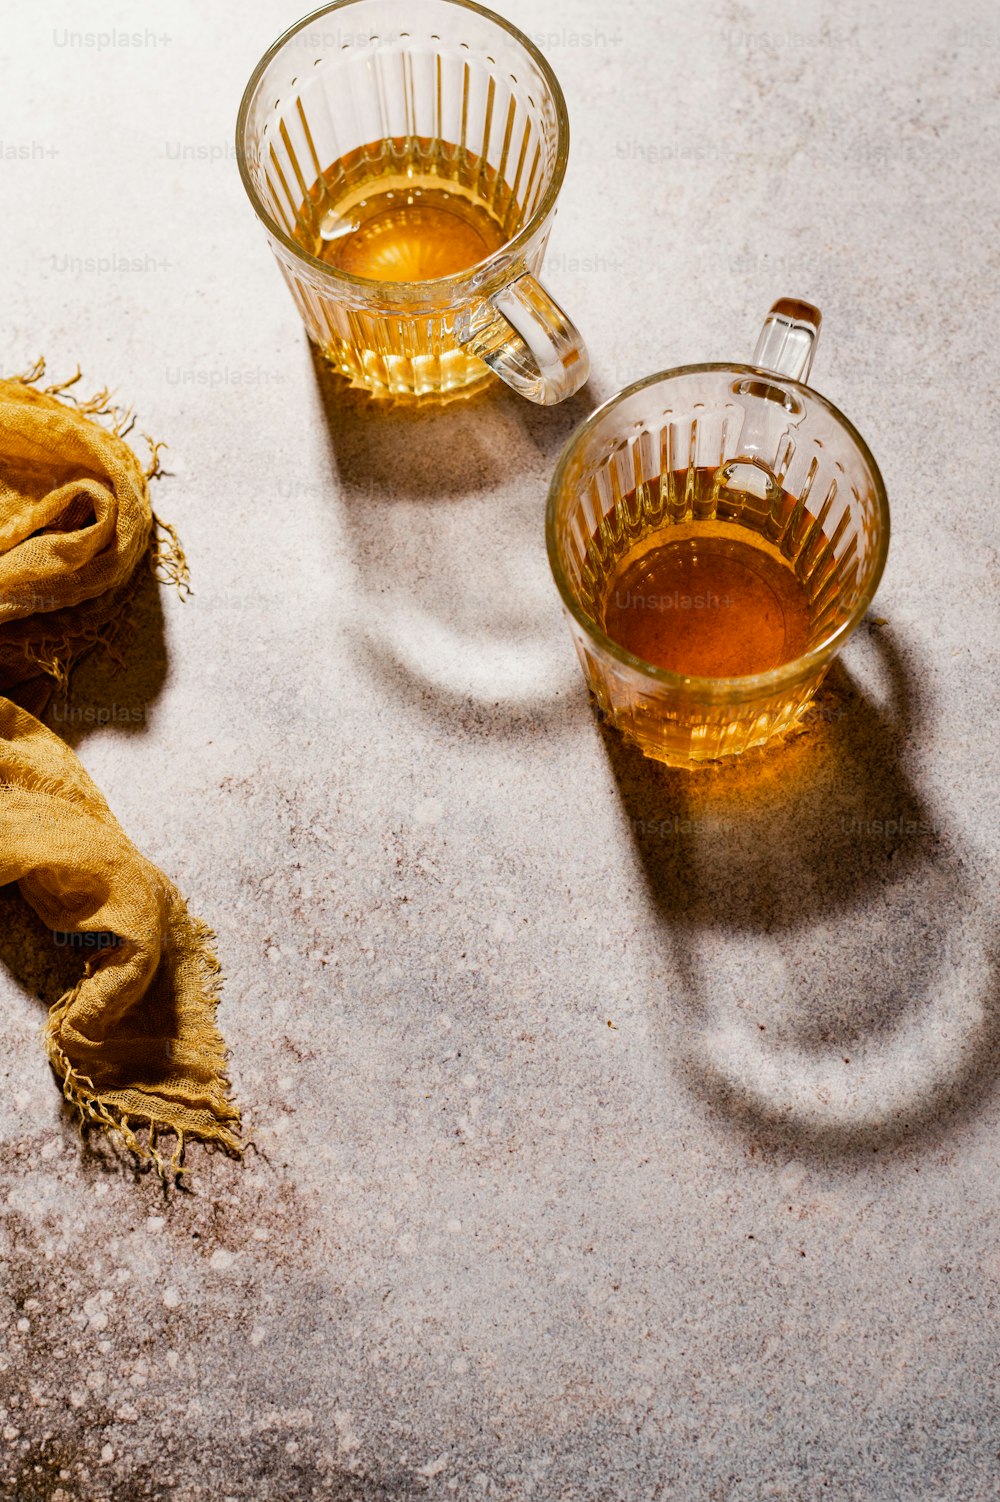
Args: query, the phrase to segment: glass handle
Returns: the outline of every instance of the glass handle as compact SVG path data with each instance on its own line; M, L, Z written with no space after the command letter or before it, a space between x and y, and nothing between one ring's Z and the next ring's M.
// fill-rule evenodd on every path
M796 299L782 298L773 304L761 330L751 363L760 369L796 381L805 382L810 372L821 326L821 313L814 305Z
M490 299L457 315L453 329L458 342L478 357L519 394L540 405L553 405L566 399L583 387L590 373L589 356L580 332L542 285L527 272Z

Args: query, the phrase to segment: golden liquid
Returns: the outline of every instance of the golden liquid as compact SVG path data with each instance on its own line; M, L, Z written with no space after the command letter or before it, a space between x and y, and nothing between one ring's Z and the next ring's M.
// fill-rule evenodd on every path
M448 144L419 138L395 138L369 143L333 163L313 185L298 212L294 237L307 251L336 269L378 284L425 283L462 274L493 254L516 232L519 211L506 182L476 155ZM371 309L346 311L332 297L326 300L322 348L332 364L357 382L399 394L466 387L487 377L485 364L456 345L447 326L452 309L446 288L441 290L441 314L408 318Z
M327 262L355 275L383 282L416 282L452 276L467 270L502 246L503 238L498 226L481 207L439 187L408 184L401 190L390 189L377 193L358 208L364 212L338 223L335 233L327 236L322 256Z
M733 537L693 536L681 541L667 541L616 571L604 608L604 630L613 640L647 662L680 674L713 677L735 677L763 672L797 658L805 649L809 633L809 605L805 589L792 569L752 543Z
M316 232L309 250L330 265L354 275L382 282L419 282L460 274L493 254L507 239L502 224L471 183L441 179L417 164L402 172L381 173L367 158L352 165L347 158L329 170L335 175L339 190L334 200L323 179L312 191L316 198Z
M715 470L680 471L665 482L677 496L688 490L691 503L683 519L646 527L611 527L623 541L608 549L608 527L592 544L585 572L593 582L590 604L596 618L612 641L654 666L683 675L725 678L754 675L799 658L817 639L827 620L820 620L817 604L828 605L830 597L816 586L830 578L826 568L820 580L805 573L827 544L822 532L814 535L810 547L791 560L767 531L780 535L782 520L793 516L796 501L783 493L764 510L752 494L738 507L729 491L722 506L712 505ZM615 509L624 517L642 515L634 490ZM815 519L799 507L796 532L802 536ZM699 510L713 513L696 520Z

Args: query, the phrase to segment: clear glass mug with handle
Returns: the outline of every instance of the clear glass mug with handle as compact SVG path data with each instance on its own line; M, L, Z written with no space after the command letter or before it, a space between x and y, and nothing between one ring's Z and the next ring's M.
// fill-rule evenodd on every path
M292 26L263 56L245 89L237 123L237 157L242 180L311 338L352 385L383 396L440 398L476 390L495 373L523 396L546 406L579 390L590 372L586 348L577 330L538 279L568 158L569 130L564 96L548 61L518 29L470 0L338 0ZM345 237L363 226L367 256L344 256ZM449 264L443 242L450 242L456 264Z
M548 556L587 683L601 712L647 756L670 765L689 768L761 745L799 724L831 663L861 621L881 581L889 544L889 508L883 480L868 447L846 417L806 384L821 323L818 309L797 300L781 299L764 322L751 365L710 364L672 369L634 384L601 407L570 439L556 468L547 505ZM808 610L806 634L797 651L764 671L727 678L670 671L631 652L605 630L614 584L631 564L675 539L697 552L699 537L754 545L771 569L791 571ZM690 598L654 601L661 607L695 603Z

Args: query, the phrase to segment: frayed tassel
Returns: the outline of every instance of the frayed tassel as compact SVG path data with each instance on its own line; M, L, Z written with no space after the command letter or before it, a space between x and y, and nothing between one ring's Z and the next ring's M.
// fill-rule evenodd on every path
M26 651L25 656L27 661L41 673L53 680L55 690L64 693L68 690L71 666L70 656L61 656L55 649L49 653L40 651ZM65 650L69 651L68 642Z
M154 574L159 581L176 587L182 600L186 599L192 592L190 586L190 573L185 553L173 526L160 518L154 513L153 517L155 533L151 551L151 561Z
M57 396L62 396L66 394L69 388L76 384L82 377L81 369L78 364L74 375L63 381L55 383L44 388L45 394ZM71 396L69 400L75 400Z
M82 380L82 371L78 365L73 375L66 379L41 388L42 394L59 398L71 403L82 414L92 418L107 417L111 419L111 430L122 439L130 432L135 423L134 408L115 405L110 388L102 388L91 396L82 400L69 389ZM35 387L45 374L47 362L41 355L28 370L14 374L8 378L24 385Z
M33 365L29 367L26 371L13 374L10 378L24 385L34 386L44 374L46 366L44 356L39 356Z
M148 1116L149 1129L145 1143L136 1133L130 1116L123 1110L102 1100L92 1080L76 1071L55 1040L52 1020L45 1030L50 1061L61 1083L63 1096L76 1112L78 1126L82 1134L88 1125L96 1125L117 1138L140 1163L152 1163L162 1181L176 1183L191 1171L183 1163L188 1132L167 1120ZM201 1132L196 1134L207 1146L218 1145L232 1158L242 1158L244 1144L220 1122L215 1132L201 1139ZM176 1144L168 1159L160 1149L158 1139L162 1133L173 1134Z
M103 388L84 401L76 401L76 405L81 414L94 417L113 415L116 410L111 402L111 393L109 388Z
M159 456L161 451L169 447L166 442L155 440L149 435L144 432L141 436L145 439L150 451L150 459L148 467L143 471L148 482L164 473Z
M112 430L118 438L124 438L132 429L135 425L136 420L133 407L125 409L117 409L112 426Z

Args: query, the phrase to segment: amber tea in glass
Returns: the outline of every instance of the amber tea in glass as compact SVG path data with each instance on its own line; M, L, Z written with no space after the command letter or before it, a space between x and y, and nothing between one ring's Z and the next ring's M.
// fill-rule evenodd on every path
M576 328L538 280L567 163L569 137L565 101L551 67L535 46L504 19L467 0L339 0L293 26L262 59L245 90L237 130L237 154L243 181L310 336L336 370L371 394L436 399L474 391L496 374L529 400L551 405L579 390L590 372L586 349Z
M391 283L421 282L460 274L495 252L508 239L508 223L516 207L508 185L477 157L440 142L397 139L370 143L332 164L315 183L300 208L294 237L313 255L333 267L367 279Z
M888 547L889 515L882 478L864 442L841 414L805 384L821 318L811 305L783 298L771 309L750 366L687 366L640 382L605 405L570 439L550 491L547 525L549 555L588 683L600 708L647 756L687 767L742 751L795 727L835 655L858 624L880 581Z

